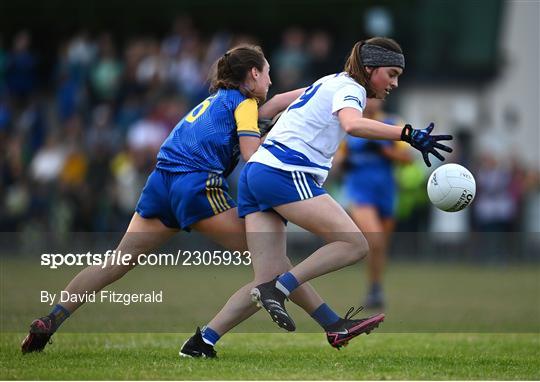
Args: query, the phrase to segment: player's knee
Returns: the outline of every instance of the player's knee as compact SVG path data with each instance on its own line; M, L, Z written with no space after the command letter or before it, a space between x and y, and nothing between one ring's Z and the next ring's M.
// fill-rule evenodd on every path
M360 261L366 257L369 251L369 245L366 239L363 236L362 238L358 238L352 242L348 243L350 247L349 256L349 266Z

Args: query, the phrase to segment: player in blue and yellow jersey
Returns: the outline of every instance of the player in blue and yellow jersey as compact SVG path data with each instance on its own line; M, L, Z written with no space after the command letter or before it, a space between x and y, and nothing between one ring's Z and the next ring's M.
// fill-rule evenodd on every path
M156 167L145 185L126 233L116 249L116 253L131 254L134 258L126 265L114 264L110 260L104 265L90 266L81 271L64 290L71 294L80 294L98 291L120 278L135 266L141 254L148 253L161 245L180 230L196 230L205 234L226 248L243 251L247 249L244 220L238 217L235 203L228 193L228 185L225 178L235 167L241 154L246 161L258 148L261 142L257 121L258 117L270 118L289 105L305 89L300 89L275 96L258 110L258 103L264 101L271 83L268 62L259 46L240 46L230 50L216 62L211 79L211 95L187 114L173 130L160 149ZM64 320L84 303L70 301L57 304L49 315L32 321L29 333L20 346L23 353L41 351Z
M237 205L229 195L226 178L235 167L241 153L247 160L260 143L260 134L257 124L258 112L257 99L246 96L238 89L218 88L213 94L196 107L178 123L161 147L157 157L156 169L150 176L140 198L136 211L143 218L159 217L164 226L186 230L195 229L216 232L215 216L230 210ZM269 78L267 74L266 85L269 86Z
M386 253L390 238L395 226L394 214L397 190L394 178L394 166L398 163L410 163L412 159L411 155L406 146L399 142L379 140L372 140L358 137L348 136L343 145L339 156L335 156L336 162L343 162L345 171L344 182L344 190L349 206L349 212L353 220L365 235L370 247L370 255L367 259L368 267L369 291L363 307L374 309L379 309L384 307L382 284L383 273L386 261ZM404 125L398 118L384 113L382 109L382 99L369 98L364 111L364 117L394 125Z

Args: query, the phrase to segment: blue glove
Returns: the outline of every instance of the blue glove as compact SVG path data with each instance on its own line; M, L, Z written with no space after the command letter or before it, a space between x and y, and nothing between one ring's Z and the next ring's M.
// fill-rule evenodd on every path
M434 127L433 121L427 128L421 130L413 129L410 124L406 124L403 129L401 135L401 139L409 144L421 152L425 163L429 168L431 165L428 154L432 154L443 162L445 158L436 149L442 150L449 153L453 151L451 148L445 145L438 143L438 141L445 140L451 140L453 139L452 135L430 135Z

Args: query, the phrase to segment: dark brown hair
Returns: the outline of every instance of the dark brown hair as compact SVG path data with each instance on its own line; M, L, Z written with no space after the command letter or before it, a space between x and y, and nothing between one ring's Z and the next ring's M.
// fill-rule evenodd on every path
M392 39L384 37L374 37L367 40L359 41L354 45L348 58L345 64L344 71L348 73L352 78L366 89L368 99L374 97L374 92L369 84L370 76L362 62L361 53L361 49L364 44L376 45L397 53L403 53L399 44Z
M249 90L241 87L246 78L247 73L254 67L262 71L266 61L263 51L259 46L253 45L242 45L233 48L226 52L213 66L210 76L210 93L214 93L219 89L237 89L241 91L248 97L254 97L254 95L250 94Z

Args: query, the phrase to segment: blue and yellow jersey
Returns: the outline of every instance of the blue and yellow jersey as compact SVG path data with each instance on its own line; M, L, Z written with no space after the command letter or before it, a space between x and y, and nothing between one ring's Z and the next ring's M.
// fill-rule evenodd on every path
M350 136L347 136L345 148L347 156L347 161L349 172L354 172L358 171L374 173L390 176L392 173L392 161L381 154L381 149L386 146L390 146L398 144L398 142L383 140L373 140L357 137ZM399 119L389 116L380 115L375 119L384 123L395 125L400 123Z
M383 218L389 218L394 216L394 210L396 191L396 185L393 173L393 162L381 153L384 147L398 146L405 142L398 142L382 140L373 140L356 137L348 136L345 145L347 170L344 180L345 193L349 201L357 205L367 205L374 206ZM393 125L402 125L398 119L381 114L372 119Z
M193 109L177 124L161 147L157 157L157 168L174 173L201 171L211 172L227 176L234 168L238 162L239 156L239 136L246 136L260 137L257 121L258 115L258 107L255 99L244 96L238 89L220 89Z

